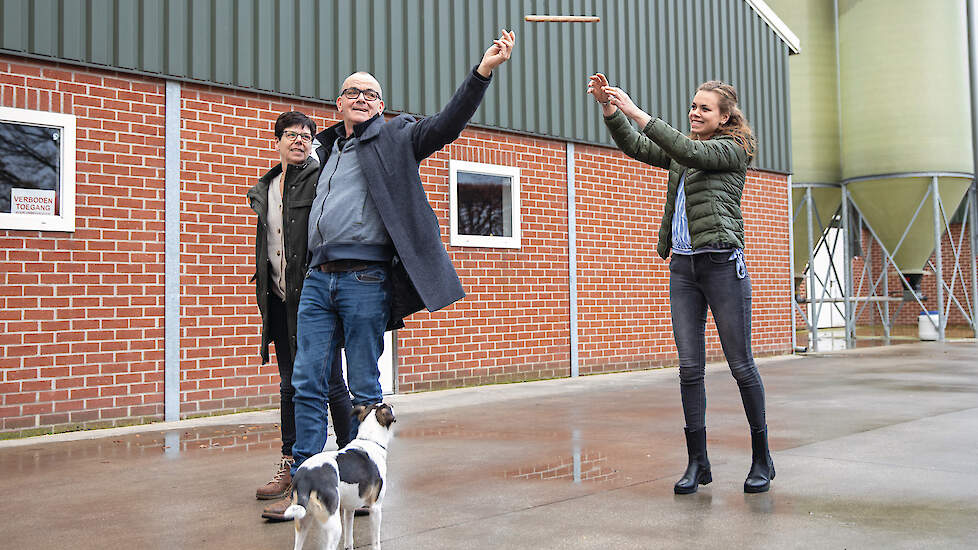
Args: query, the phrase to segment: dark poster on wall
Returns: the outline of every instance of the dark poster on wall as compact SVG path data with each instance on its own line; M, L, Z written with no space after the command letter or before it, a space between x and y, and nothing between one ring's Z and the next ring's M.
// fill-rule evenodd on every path
M458 234L463 235L502 236L512 237L511 210L511 181L510 177L464 172L460 171L457 176L458 208Z
M0 121L0 213L59 215L60 211L58 199L62 135L60 128L54 128Z

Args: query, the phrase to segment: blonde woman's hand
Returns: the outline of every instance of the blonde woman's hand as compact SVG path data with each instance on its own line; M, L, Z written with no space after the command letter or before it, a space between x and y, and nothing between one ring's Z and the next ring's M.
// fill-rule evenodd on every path
M603 104L607 103L609 100L607 95L604 90L609 84L605 75L601 73L597 73L589 77L587 89L587 93L592 95L596 102Z
M591 94L595 101L601 104L604 116L610 116L618 109L610 104L610 99L604 90L609 84L605 75L601 73L597 73L588 78L587 94Z
M646 113L636 106L628 94L619 88L610 86L604 86L603 91L610 100L610 104L618 108L628 117L636 122L640 128L644 128L652 118Z

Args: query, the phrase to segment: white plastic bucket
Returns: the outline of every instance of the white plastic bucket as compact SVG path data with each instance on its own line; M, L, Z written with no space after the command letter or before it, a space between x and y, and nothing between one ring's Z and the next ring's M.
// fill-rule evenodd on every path
M939 315L937 311L928 311L925 313L921 313L918 318L918 331L919 339L923 341L937 341L939 336L937 327L939 322Z

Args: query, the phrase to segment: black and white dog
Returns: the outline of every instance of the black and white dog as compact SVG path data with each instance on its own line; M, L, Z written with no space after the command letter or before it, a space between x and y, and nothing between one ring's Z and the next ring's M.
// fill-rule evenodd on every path
M368 406L356 406L353 413L361 420L357 437L340 451L325 451L308 458L298 469L293 479L292 505L285 511L285 517L295 519L295 550L301 550L309 533L316 528L324 550L337 549L342 530L345 550L353 549L353 522L355 509L368 507L371 531L373 536L371 549L380 550L381 507L386 490L387 449L392 433L391 428L395 420L392 409L389 405L380 403Z

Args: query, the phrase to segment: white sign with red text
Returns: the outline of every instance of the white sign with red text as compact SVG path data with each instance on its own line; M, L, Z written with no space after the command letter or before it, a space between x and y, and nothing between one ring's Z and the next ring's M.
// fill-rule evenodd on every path
M11 214L26 214L55 215L55 191L51 190L21 189L14 188L11 191Z

